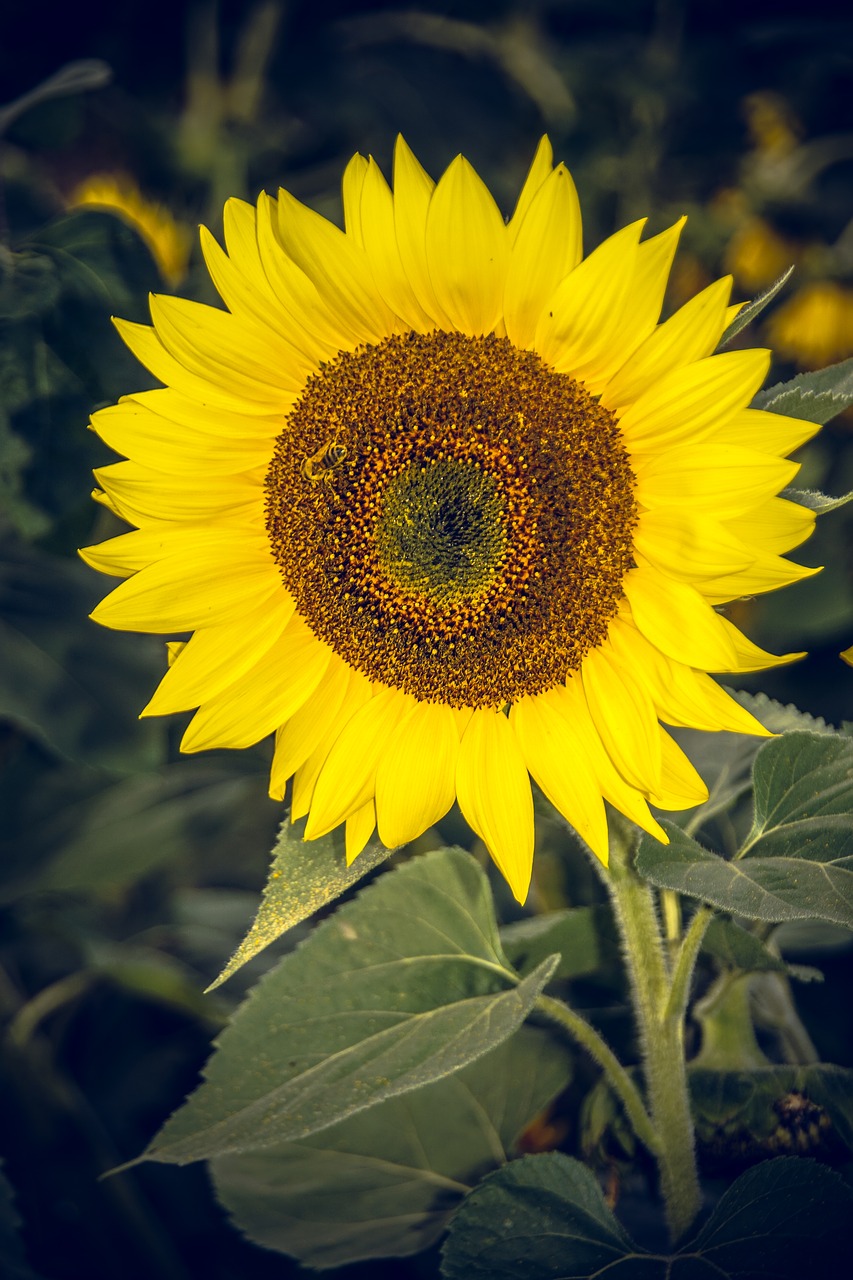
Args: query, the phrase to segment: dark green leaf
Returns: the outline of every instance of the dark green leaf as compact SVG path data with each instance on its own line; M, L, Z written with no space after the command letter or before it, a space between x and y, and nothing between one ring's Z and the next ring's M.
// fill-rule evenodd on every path
M827 864L840 862L853 855L853 742L847 738L805 733L790 733L764 744L756 758L754 768L755 813L752 829L741 854L751 859L775 856L804 859ZM853 894L853 874L845 869L841 878L850 877L849 893Z
M80 823L65 841L56 841L60 851L43 869L31 889L59 891L113 888L130 885L156 868L176 861L186 855L199 822L210 826L231 820L240 807L252 803L256 789L253 779L240 778L208 764L181 761L153 774L134 775L108 787L86 802Z
M179 1163L235 1152L254 1151L314 1134L389 1098L448 1076L496 1047L520 1026L557 963L555 956L519 984L501 951L488 883L477 863L463 851L448 849L421 856L385 875L318 927L302 946L265 977L236 1015L206 1070L206 1081L154 1140L145 1157Z
M791 416L820 424L825 424L853 402L853 358L818 371L800 374L787 383L779 384L758 393L753 402L753 407Z
M731 340L763 312L766 307L781 290L792 276L795 268L792 264L781 276L762 293L742 308L734 319L725 330L718 345L718 349L726 347Z
M17 322L46 313L55 302L59 294L60 285L55 265L49 257L30 252L23 252L19 254L13 254L9 265L3 272L0 268L0 321Z
M501 929L501 942L511 962L518 971L525 974L530 972L548 956L559 952L561 959L553 977L566 979L595 972L601 968L605 960L614 950L611 932L609 937L602 935L602 929L610 920L605 908L579 907L544 914L514 923Z
M698 1141L706 1155L729 1164L768 1156L793 1154L808 1155L832 1154L833 1136L853 1152L853 1072L828 1063L798 1066L782 1065L746 1070L717 1070L688 1066L688 1075Z
M258 913L248 933L222 972L208 989L212 990L224 982L246 963L285 932L336 899L391 856L392 851L377 841L372 841L351 865L347 867L341 839L333 835L305 843L290 823L284 822L273 850L273 862Z
M443 1252L443 1274L447 1280L540 1280L591 1276L606 1268L619 1275L617 1264L634 1252L632 1242L611 1212L592 1173L578 1161L555 1153L519 1159L485 1179L471 1194L454 1219ZM645 1270L636 1272L645 1279ZM647 1274L657 1277L657 1270Z
M28 1264L19 1235L20 1220L15 1207L13 1190L4 1172L0 1167L0 1272L5 1280L39 1280Z
M65 292L70 291L87 300L96 301L105 309L128 306L136 313L149 288L156 287L159 277L150 251L137 232L118 216L97 209L78 209L43 229L31 243L31 247L53 259Z
M138 722L138 714L166 667L162 643L147 637L120 635L95 626L87 617L98 597L93 574L78 562L59 559L19 545L6 545L0 568L0 714L49 749L65 757L119 771L148 767L162 761L164 746L162 727L154 721Z
M455 1207L484 1172L507 1161L520 1130L569 1082L570 1060L565 1051L543 1033L524 1026L506 1042L452 1076L383 1103L303 1141L213 1161L211 1170L218 1195L239 1227L256 1243L297 1257L303 1264L322 1269L372 1257L411 1254L429 1246L442 1234Z
M750 858L732 862L706 850L673 824L663 821L671 842L666 847L649 836L642 837L637 856L637 868L644 877L659 887L671 888L741 917L772 922L801 918L819 918L853 927L853 873L828 863L818 864L794 857Z
M727 918L717 916L711 920L703 940L703 950L727 968L748 971L772 971L785 972L788 967L783 960L768 949L756 936Z
M744 1173L726 1190L712 1215L686 1253L696 1253L732 1280L800 1280L803 1275L817 1274L828 1277L846 1274L852 1241L850 1225L853 1212L853 1192L837 1174L815 1162L787 1157L762 1163Z

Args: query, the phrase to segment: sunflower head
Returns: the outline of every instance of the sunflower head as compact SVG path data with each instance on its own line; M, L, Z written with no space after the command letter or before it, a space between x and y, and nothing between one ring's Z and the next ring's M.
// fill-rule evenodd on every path
M356 155L344 174L344 231L287 195L225 207L225 250L203 230L202 247L225 310L163 296L152 298L152 327L119 324L126 342L164 385L95 414L93 426L127 460L99 470L97 497L137 529L83 553L90 564L125 579L92 615L110 627L192 635L179 649L145 713L195 709L182 749L247 746L275 732L270 794L289 801L309 840L345 823L348 859L356 857L375 830L389 848L415 838L457 802L522 901L529 885L534 837L532 779L603 861L607 860L607 801L663 841L667 838L648 807L686 808L706 798L705 786L663 725L765 732L707 673L749 671L781 660L753 646L724 616L726 601L779 587L810 572L781 558L811 532L813 514L776 495L797 470L785 457L815 431L813 425L747 408L769 367L766 351L714 352L731 315L729 278L710 285L662 323L663 296L682 223L645 240L639 221L582 257L580 209L571 177L542 140L509 222L462 156L434 183L399 139L391 190L374 161Z

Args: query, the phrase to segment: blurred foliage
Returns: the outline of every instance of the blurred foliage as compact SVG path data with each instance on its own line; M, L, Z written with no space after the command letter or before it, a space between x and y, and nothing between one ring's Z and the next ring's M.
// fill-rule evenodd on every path
M200 1168L145 1167L99 1182L100 1174L139 1153L195 1083L214 1034L250 984L309 929L301 923L212 996L199 994L227 964L254 915L281 813L266 797L267 749L179 760L172 725L136 719L166 663L160 641L99 631L86 618L104 583L75 559L76 547L120 531L117 520L89 500L91 469L110 458L85 425L93 409L152 384L118 341L109 316L145 320L147 291L165 288L157 240L130 208L74 207L92 176L109 174L171 217L179 237L201 220L219 232L223 200L282 185L337 220L340 172L354 150L374 153L387 172L398 130L435 175L460 150L472 159L508 213L539 135L546 129L579 183L588 247L628 219L650 214L652 230L689 213L669 305L728 270L739 298L753 297L794 262L795 278L734 344L775 341L781 355L770 381L853 354L853 91L852 25L829 0L756 0L739 8L703 0L470 0L405 5L392 0L85 1L44 11L23 0L5 0L0 21L0 114L0 788L4 820L0 838L0 1128L5 1166L0 1192L0 1272L38 1280L183 1280L297 1275L299 1267L244 1240L228 1224ZM801 558L828 571L779 595L732 606L732 618L771 650L811 649L805 663L754 677L749 685L836 723L853 717L853 679L836 654L853 641L853 568L850 508L827 514ZM532 907L557 913L524 920L497 884L508 956L525 975L556 949L572 953L559 975L624 1057L632 1040L608 910L574 841L553 818L541 821ZM853 1032L837 1011L847 1005L851 959L827 924L797 935L795 921L746 942L730 930L709 936L700 979L708 989L735 955L763 978L788 981L770 962L779 954L822 967L827 982L798 990L799 1030L842 1067L853 1065ZM789 1101L807 1086L837 1110L832 1079L809 1084L786 1060L770 1018L759 1037L778 1074L754 1095L737 1075L694 1086L706 1123L702 1141L726 1172L726 1141L744 1164L743 1133L822 1124ZM528 1131L528 1151L559 1140L570 1155L593 1151L618 1182L626 1163L613 1112L584 1061L553 1112ZM853 487L849 412L802 451L801 485L840 494ZM347 1268L349 1278L435 1275L434 1254L407 1263L374 1261ZM215 302L195 247L181 292ZM734 813L711 830L723 848L750 819ZM467 838L452 813L433 844ZM217 1174L226 1204L242 1195L224 1165ZM45 85L61 67L82 58L83 67ZM435 1167L462 1168L454 1152L442 1153ZM262 1210L252 1235L269 1238Z

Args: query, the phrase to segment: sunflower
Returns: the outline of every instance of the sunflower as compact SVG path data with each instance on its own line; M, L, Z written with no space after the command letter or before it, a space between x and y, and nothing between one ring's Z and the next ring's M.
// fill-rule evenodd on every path
M91 206L117 215L134 228L147 245L165 281L173 287L180 283L186 274L190 251L190 235L187 227L177 222L168 209L145 198L133 178L128 175L104 173L91 175L76 187L69 200L69 205L74 208Z
M810 534L814 514L778 496L798 468L784 457L817 430L812 424L746 408L767 373L769 353L755 349L713 354L730 317L730 278L712 284L660 324L663 295L682 223L646 240L637 221L582 257L580 209L571 177L543 138L508 223L473 168L460 155L434 184L401 139L395 148L393 193L374 161L355 156L343 176L344 232L284 192L225 206L225 250L202 229L205 260L227 310L167 296L151 298L152 327L118 322L124 340L163 385L94 414L93 429L127 460L98 470L96 498L137 529L82 552L89 564L125 579L92 614L107 627L192 636L169 646L173 661L143 715L197 709L183 737L183 751L247 747L275 731L270 793L281 800L292 778L291 811L311 840L345 823L347 858L355 859L375 830L388 848L413 840L457 803L521 901L527 896L535 837L531 778L603 862L609 849L605 800L662 841L667 838L648 807L689 808L706 799L706 786L662 724L761 734L764 729L706 673L750 671L784 661L756 647L716 607L732 599L776 588L812 573L780 557Z

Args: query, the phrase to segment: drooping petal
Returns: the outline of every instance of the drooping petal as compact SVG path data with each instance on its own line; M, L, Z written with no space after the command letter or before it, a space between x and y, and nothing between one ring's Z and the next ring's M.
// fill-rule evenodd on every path
M459 739L451 709L440 704L417 703L397 725L389 737L376 774L376 812L380 839L388 848L403 845L413 840L447 813L455 800L455 778L459 747Z
M379 691L350 718L333 744L320 772L314 789L305 835L306 839L313 839L330 831L363 806L375 793L376 776L389 736L413 704L410 697L395 690L387 689Z
M601 788L588 762L585 735L577 732L575 726L555 708L550 693L523 699L513 706L509 720L519 742L526 767L545 795L605 864L608 859L608 833Z
M458 801L465 818L485 844L519 902L526 900L532 869L534 826L532 796L528 774L520 747L508 719L501 713L487 709L475 711L461 740L456 781Z

